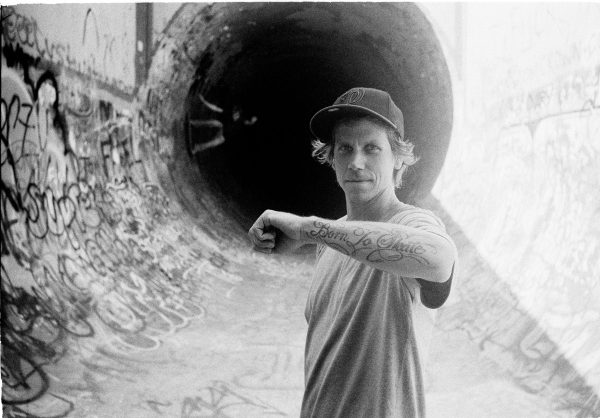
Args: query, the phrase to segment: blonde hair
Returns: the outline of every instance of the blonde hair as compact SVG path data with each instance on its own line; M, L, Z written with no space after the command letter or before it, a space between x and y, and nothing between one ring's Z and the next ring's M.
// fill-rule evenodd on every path
M402 138L398 131L392 127L384 123L374 116L365 115L363 116L350 116L341 118L335 122L330 141L326 142L316 139L311 142L312 147L312 151L311 155L320 163L333 167L334 161L334 147L335 139L333 135L337 126L343 123L363 119L371 121L384 129L385 131L393 153L395 157L404 157L404 161L400 169L395 170L394 175L395 187L399 189L402 185L402 179L407 169L420 159L414 155L414 144L405 138Z

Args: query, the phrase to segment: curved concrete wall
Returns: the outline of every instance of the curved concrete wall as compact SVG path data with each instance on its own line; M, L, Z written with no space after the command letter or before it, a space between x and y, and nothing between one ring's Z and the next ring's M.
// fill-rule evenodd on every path
M391 90L407 115L407 125L423 158L422 168L413 172L401 198L418 201L443 216L461 251L461 268L449 303L439 312L427 369L429 408L432 416L599 416L599 251L598 157L600 56L597 6L424 6L425 14L413 5L224 4L155 8L167 27L158 29L148 81L136 86L134 54L137 46L134 6L124 5L15 6L2 9L2 354L3 406L7 416L234 416L297 415L302 390L303 308L311 267L311 256L268 258L251 253L244 238L246 224L262 206L276 205L335 217L341 209L329 171L298 155L308 153L305 122L313 111L353 84L374 84ZM266 160L277 159L282 119L297 130L286 135L289 159L270 176L269 193L247 186L261 181L246 160L255 143ZM210 139L225 138L217 147L205 147L205 121L219 121ZM328 197L326 206L306 203L310 196ZM303 173L294 179L283 176L288 165ZM305 175L325 189L302 186ZM286 97L294 98L293 112L283 110ZM449 142L449 155L438 179Z
M465 39L468 58L464 67L467 89L464 96L464 119L458 121L449 158L433 193L474 245L494 277L481 278L480 266L466 265L462 275L472 283L455 294L463 306L453 313L478 343L489 348L508 369L512 369L523 386L534 392L561 393L555 383L565 379L563 364L569 362L596 392L600 387L600 360L598 347L600 326L600 290L597 285L600 274L599 224L597 218L600 208L600 149L597 139L600 133L600 31L593 22L600 18L600 9L597 5L511 6L471 6L465 17L471 23ZM585 396L580 401L597 408L598 400L592 392ZM543 376L543 383L532 381L531 373ZM567 405L574 400L564 393L562 403ZM476 298L482 298L486 302L476 304ZM576 378L571 385L583 385ZM485 37L473 36L486 31Z

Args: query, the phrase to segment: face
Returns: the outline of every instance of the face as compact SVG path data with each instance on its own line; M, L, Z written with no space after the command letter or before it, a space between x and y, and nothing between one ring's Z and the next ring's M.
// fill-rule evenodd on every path
M400 168L402 164L401 159L394 156L385 129L379 125L367 119L359 119L342 122L334 128L334 167L338 183L342 188L348 200L359 202L367 202L385 193L394 192L394 170Z

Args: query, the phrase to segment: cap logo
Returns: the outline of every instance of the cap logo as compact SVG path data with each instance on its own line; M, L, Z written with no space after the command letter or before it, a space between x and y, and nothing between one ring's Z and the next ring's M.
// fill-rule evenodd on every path
M352 104L361 101L364 96L365 92L364 89L360 88L354 88L343 94L337 101L338 104Z

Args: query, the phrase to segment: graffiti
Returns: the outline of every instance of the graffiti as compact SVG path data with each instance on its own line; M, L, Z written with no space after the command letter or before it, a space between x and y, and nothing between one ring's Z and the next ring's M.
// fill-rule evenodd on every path
M107 178L114 182L122 182L131 177L128 170L131 165L142 162L138 159L134 161L133 156L133 149L131 129L130 122L125 118L121 118L117 121L111 121L106 124L99 130L96 140L100 147L100 154L102 157L104 173Z
M96 349L92 358L81 358L81 364L96 373L112 354L156 349L164 338L206 314L205 299L214 288L201 280L205 274L197 259L206 252L198 246L197 234L183 227L169 226L178 220L181 209L165 195L160 186L147 181L142 158L155 150L152 128L143 124L136 126L129 109L117 109L109 101L93 99L89 82L84 79L57 78L52 71L39 68L41 60L28 58L18 46L7 53L18 52L10 64L25 71L21 74L5 67L2 72L1 187L0 191L2 262L2 354L3 400L8 416L66 416L74 410L74 403L55 395L46 370L63 359L70 340L91 340L107 332L114 337L103 343L109 350ZM17 17L19 29L10 33L36 45L35 21ZM227 266L230 260L213 250L205 265L214 269ZM184 254L174 250L185 231L190 247ZM96 384L89 375L85 384L93 391Z
M52 44L48 45L48 39L43 39L36 20L16 13L13 7L2 8L3 35L4 39L11 43L17 43L34 49L40 58L48 58L52 61L62 64L66 62L72 63L73 58L69 57L69 48L61 44Z
M527 392L554 400L554 409L566 411L578 417L597 416L600 412L600 400L593 390L567 360L559 345L550 338L548 334L522 305L512 289L498 277L488 262L486 262L464 235L460 228L452 226L454 221L437 205L433 210L441 215L458 247L461 248L461 284L455 290L455 297L461 301L444 308L438 319L437 326L445 332L461 330L481 349L484 354L494 360L511 375L517 385ZM521 279L527 275L520 273Z
M525 124L534 136L540 123L550 118L588 112L600 108L600 66L591 69L578 71L563 77L550 84L531 91L525 91L521 94L512 95L498 103L489 111L489 115L500 121L506 129Z
M140 110L137 116L137 128L140 133L140 135L147 143L151 144L153 150L158 152L159 148L158 137L158 132L154 124L154 118L147 115L147 113L142 110Z
M35 58L24 52L21 46L17 44L16 47L8 43L2 47L2 52L6 60L8 67L20 67L23 71L23 78L26 85L33 91L34 85L29 71L33 67L37 67L40 63L40 58Z
M201 93L197 91L196 95L190 94L186 101L186 108L187 110L185 119L186 131L186 142L189 156L195 155L204 151L218 146L224 143L225 139L223 135L223 125L222 120L223 109L214 104L207 101ZM194 91L199 90L198 80L192 86L190 91Z
M65 102L65 109L72 115L78 118L90 118L94 111L94 103L92 97L92 89L89 83L85 83L79 80L73 80L73 82L61 84L61 88L64 93L63 98ZM89 126L85 125L84 126L89 129ZM79 126L79 122L76 126Z
M535 135L531 137L528 129L520 129L518 134L502 131L497 138L498 155L503 157L493 163L499 177L493 181L495 190L503 190L503 210L494 218L498 221L488 231L495 238L486 245L486 255L493 260L493 268L505 277L520 277L511 286L518 294L539 296L528 301L528 310L539 319L549 338L558 343L568 356L569 360L577 359L588 366L596 361L597 345L588 329L596 328L600 309L593 301L597 296L594 279L597 275L597 265L591 260L596 260L600 250L597 243L598 231L591 220L598 209L598 200L591 197L598 186L597 176L599 151L590 140L598 135L598 109L544 119L536 129ZM559 363L562 359L553 357L546 360ZM528 241L518 237L531 237Z
M213 381L210 386L200 389L198 396L186 397L183 402L181 408L181 418L222 417L244 416L249 417L280 416L285 416L286 414L275 408L257 399L251 399L236 392L231 389L226 382L218 381Z
M152 410L158 414L163 414L163 412L160 407L168 407L172 405L172 403L170 402L161 402L153 400L147 400L146 403Z
M21 353L8 346L3 348L2 357L2 375L3 387L2 402L9 405L28 403L37 399L45 393L49 386L48 378L41 367Z
M48 396L36 403L13 405L9 408L4 409L8 412L8 417L19 418L31 417L42 418L61 418L69 416L74 411L75 407L73 402L63 397L53 394L49 394Z
M465 283L447 320L448 329L462 329L485 353L508 371L522 389L553 400L555 409L571 416L600 416L598 393L598 340L595 336L600 317L599 294L597 285L600 231L595 222L600 207L597 193L600 152L596 139L600 131L600 74L597 24L598 8L577 9L545 8L546 14L530 9L512 8L511 29L496 24L496 34L487 33L481 38L500 47L486 52L485 62L472 65L469 70L484 76L481 92L469 91L464 99L469 103L465 114L479 114L482 119L466 126L464 132L479 140L464 141L437 191L441 202L470 240L465 246L478 249L470 253L460 246L461 261ZM550 49L542 46L554 30L564 35ZM454 184L457 179L470 179L469 188ZM522 54L515 54L515 48L522 48ZM577 21L578 30L570 30ZM535 23L539 30L530 30Z
M69 68L97 80L101 80L126 92L131 92L132 88L116 77L111 76L114 72L113 66L117 60L115 56L117 38L109 33L99 34L97 21L92 8L88 8L83 21L81 31L83 35L81 45L83 51L90 51L84 54L76 53L71 44L59 42L53 42L41 31L39 22L34 18L19 14L13 6L2 7L2 34L5 45L3 52L7 53L11 60L22 55L23 49L34 55L36 60L40 60ZM87 36L89 31L93 31L94 36ZM12 66L13 61L7 61L7 65ZM124 65L124 70L128 70L128 65Z
M277 347L275 350L260 352L252 359L252 364L261 365L239 376L234 379L234 383L239 387L249 389L263 389L278 390L285 389L303 391L303 386L293 381L290 377L296 370L303 370L304 364L304 359L302 355L302 349L299 347Z

